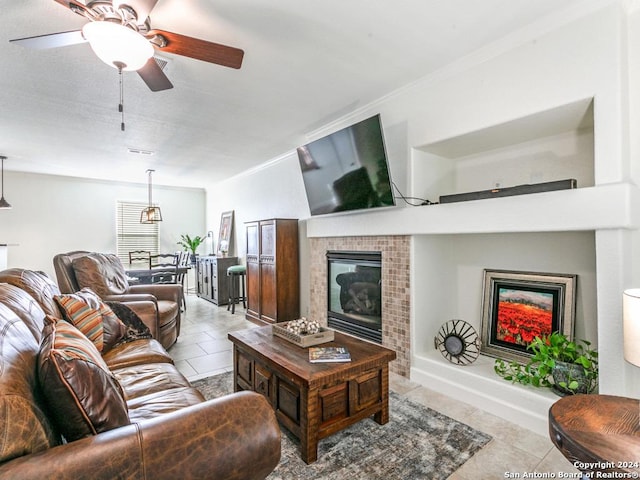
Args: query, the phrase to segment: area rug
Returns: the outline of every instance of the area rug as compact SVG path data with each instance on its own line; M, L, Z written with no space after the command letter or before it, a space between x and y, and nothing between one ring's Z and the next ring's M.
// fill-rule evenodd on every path
M267 480L333 480L356 479L376 480L415 479L445 479L490 441L491 437L447 416L409 400L394 392L390 392L390 421L385 425L380 425L371 419L366 419L320 441L318 449L318 460L309 466L300 459L300 443L282 427L282 458L275 470L268 476ZM193 386L201 391L207 399L215 398L232 392L232 373L225 373L193 382Z

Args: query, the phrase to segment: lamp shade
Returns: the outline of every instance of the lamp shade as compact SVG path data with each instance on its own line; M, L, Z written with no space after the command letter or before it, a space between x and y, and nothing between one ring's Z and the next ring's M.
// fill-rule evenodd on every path
M625 290L623 296L623 325L624 347L624 357L626 361L640 367L640 288Z
M148 179L148 206L143 209L141 213L140 223L147 224L161 222L162 218L160 207L153 204L152 197L152 173L155 171L152 169L147 169Z
M107 21L93 21L84 25L82 32L83 36L90 44L95 54L105 63L115 68L122 64L122 70L129 71L135 71L143 67L154 52L153 47L149 41L139 33L123 25Z
M140 223L147 224L161 222L162 220L162 216L161 211L159 206L148 206L143 209L141 213Z

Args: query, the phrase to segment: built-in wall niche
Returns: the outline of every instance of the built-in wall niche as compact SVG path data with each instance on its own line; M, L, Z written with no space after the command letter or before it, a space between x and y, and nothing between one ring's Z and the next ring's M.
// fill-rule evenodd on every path
M418 354L435 350L433 339L441 325L451 319L464 319L480 332L482 307L483 269L572 274L578 275L575 326L575 336L587 339L597 344L595 235L593 231L584 232L512 233L449 235L420 235L414 237L413 261L414 309L416 319L413 351Z
M530 184L536 184L568 179L576 179L578 188L594 186L594 152L593 103L592 98L572 103L478 130L416 147L412 150L413 182L413 195L433 201L438 201L441 195L472 192Z
M527 272L570 273L578 276L574 335L578 338L590 340L594 346L598 345L596 259L595 231L559 232L417 235L413 237L412 260L412 284L411 379L446 394L461 398L472 396L481 408L517 422L543 434L548 406L558 398L549 391L513 385L498 377L493 370L494 358L481 354L476 362L468 366L456 366L447 361L435 347L434 338L442 325L452 319L461 319L470 323L480 334L482 314L483 272L485 268Z

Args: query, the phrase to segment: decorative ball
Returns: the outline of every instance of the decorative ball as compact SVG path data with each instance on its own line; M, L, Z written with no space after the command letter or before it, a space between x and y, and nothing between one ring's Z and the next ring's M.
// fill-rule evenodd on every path
M310 335L318 333L320 330L320 326L318 322L314 320L307 320L304 316L302 318L290 321L287 325L287 330L297 335Z

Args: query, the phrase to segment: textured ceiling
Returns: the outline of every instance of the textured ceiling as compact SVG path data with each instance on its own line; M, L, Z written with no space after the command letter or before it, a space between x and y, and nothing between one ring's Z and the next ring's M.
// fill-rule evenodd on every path
M384 95L434 71L522 27L577 4L584 0L401 0L160 0L151 15L151 26L244 49L244 65L238 71L170 54L161 55L170 61L166 71L175 88L161 92L151 93L136 73L124 73L125 132L120 131L118 72L97 59L87 44L44 50L30 50L8 42L12 39L82 28L86 20L51 0L28 1L0 0L0 57L3 67L0 76L0 153L9 157L4 169L145 183L147 168L155 168L154 183L198 187L222 180L288 152L306 141L306 134ZM127 148L154 151L152 156L132 155Z

